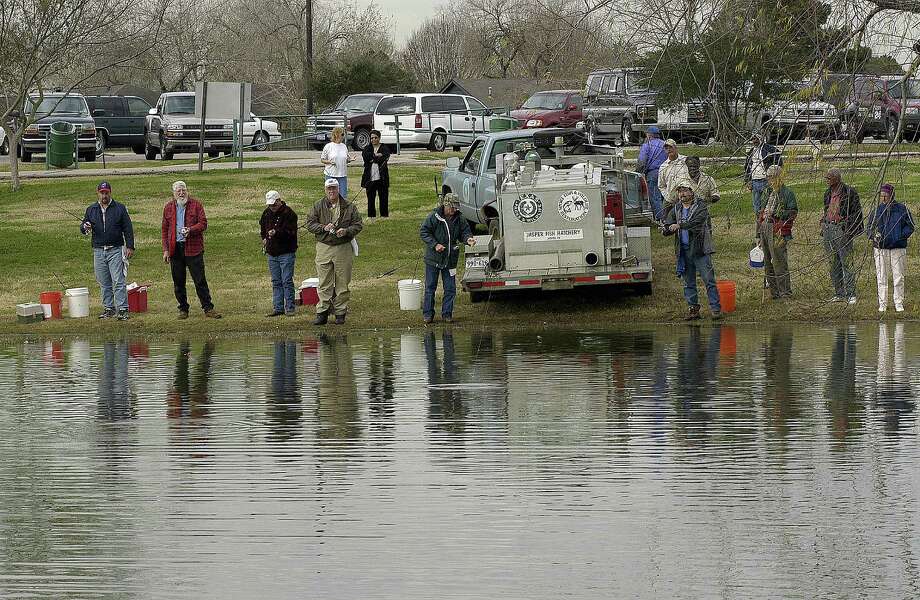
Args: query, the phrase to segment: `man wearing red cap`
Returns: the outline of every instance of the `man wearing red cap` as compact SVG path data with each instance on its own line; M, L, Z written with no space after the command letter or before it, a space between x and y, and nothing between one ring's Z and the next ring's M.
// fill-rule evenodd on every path
M95 275L101 289L103 308L100 319L116 318L123 321L128 319L128 304L125 277L126 260L130 259L134 253L133 226L126 207L112 199L110 182L104 181L97 186L98 201L87 208L80 229L83 235L91 235L94 260Z

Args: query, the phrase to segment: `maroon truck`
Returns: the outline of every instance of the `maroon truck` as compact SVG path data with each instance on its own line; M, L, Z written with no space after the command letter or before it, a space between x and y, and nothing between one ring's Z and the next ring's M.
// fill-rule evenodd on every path
M342 98L333 109L309 118L306 132L309 142L317 149L321 149L329 141L332 129L337 126L344 126L346 133L346 143L351 142L352 147L357 150L361 150L370 143L370 132L373 127L375 110L379 101L387 94L377 93L353 94Z
M537 92L533 95L517 109L511 112L511 116L517 119L521 128L574 127L576 123L582 120L582 111L583 99L580 90L553 90Z

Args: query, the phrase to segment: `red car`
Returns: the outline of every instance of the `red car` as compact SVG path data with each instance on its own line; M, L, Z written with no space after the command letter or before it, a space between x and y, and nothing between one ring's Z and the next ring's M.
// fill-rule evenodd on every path
M574 127L576 123L582 120L582 111L583 99L580 90L554 90L537 92L517 109L511 112L511 116L519 121L520 128Z

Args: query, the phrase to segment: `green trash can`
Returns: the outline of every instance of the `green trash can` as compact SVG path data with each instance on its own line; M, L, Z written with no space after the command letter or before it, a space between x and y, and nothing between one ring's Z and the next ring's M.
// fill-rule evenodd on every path
M501 116L499 117L493 117L489 123L489 131L491 132L508 131L517 128L518 122L515 118Z
M62 168L70 167L74 162L74 151L76 136L76 132L74 124L66 122L56 122L51 125L47 153L47 157L48 163L52 166Z

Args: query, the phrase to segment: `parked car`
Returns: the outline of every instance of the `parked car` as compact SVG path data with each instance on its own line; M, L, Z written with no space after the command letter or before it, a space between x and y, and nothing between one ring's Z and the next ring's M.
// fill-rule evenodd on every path
M243 131L243 137L245 144L251 146L252 150L261 151L269 150L269 144L279 140L282 136L277 122L261 118L250 112L248 120L244 122Z
M673 108L658 107L657 102L658 93L651 84L649 73L640 67L595 70L588 75L584 96L584 128L591 142L620 140L625 144L637 144L640 140L640 134L653 125L658 126L666 135L691 138L700 141L708 140L710 133L709 112L707 102L697 99Z
M86 95L86 100L96 125L97 132L96 141L96 154L101 154L109 147L131 147L136 154L144 154L144 127L145 119L151 107L147 101L142 98L134 96L98 96Z
M176 152L199 152L200 118L195 117L195 92L169 92L160 95L155 107L150 110L145 122L144 136L145 140L145 159L154 160L159 153L164 160L171 160ZM233 121L229 119L212 119L208 118L205 125L204 151L211 157L218 157L221 151L229 155L233 148Z
M427 146L430 150L440 152L449 146L458 147L470 144L477 134L488 131L493 112L473 96L449 94L418 94L390 95L380 100L374 115L374 128L381 131L381 143L395 145L397 140L397 118L399 123L399 142L401 146Z
M535 93L517 109L511 112L511 116L517 119L521 128L574 127L582 118L583 98L579 90L554 90Z
M6 133L4 128L0 127L0 155L4 155L4 156L9 154L9 142L6 137Z
M19 153L23 162L31 161L33 154L45 153L47 136L52 124L58 122L66 122L74 124L78 138L78 151L80 159L87 161L96 161L96 128L85 98L80 94L74 93L52 92L41 95L30 95L24 103L23 114L28 115L35 111L35 121L24 129L19 145Z
M387 94L377 93L357 94L342 97L335 107L319 115L311 116L308 120L307 130L308 140L316 149L320 149L329 142L332 129L337 126L342 126L346 131L346 142L350 141L355 150L363 150L370 142L370 132L374 127L374 113L379 101Z
M782 143L789 139L801 139L812 137L827 141L838 139L840 127L840 120L836 108L824 99L822 92L810 82L774 82L766 86L775 97L763 97L748 86L744 94L745 99L732 104L731 109L738 124L748 131L758 129L764 132L771 142Z
M890 143L898 139L898 130L903 108L904 123L901 137L920 138L920 79L909 79L902 85L901 78L894 76L890 77L860 76L855 79L846 99L841 120L844 131L851 141L861 142L865 136L886 137Z

